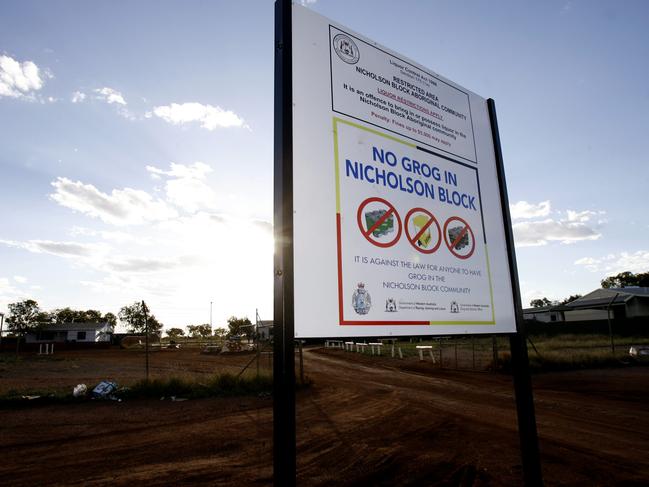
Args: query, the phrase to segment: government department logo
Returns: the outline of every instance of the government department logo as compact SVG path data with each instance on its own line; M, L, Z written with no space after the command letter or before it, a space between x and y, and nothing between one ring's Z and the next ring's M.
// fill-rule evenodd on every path
M349 64L356 64L359 60L360 54L357 46L350 36L344 34L337 34L333 40L333 47L340 59Z
M354 292L352 298L352 305L355 311L359 314L364 315L368 313L371 307L371 298L369 293L365 290L365 286L362 282L358 284L358 288Z
M460 311L458 303L456 301L452 301L450 305L450 312L453 313L459 313Z

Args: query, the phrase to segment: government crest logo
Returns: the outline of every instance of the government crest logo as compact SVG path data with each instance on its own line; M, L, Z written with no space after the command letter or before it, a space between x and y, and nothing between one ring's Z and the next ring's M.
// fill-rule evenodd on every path
M345 34L337 34L333 40L333 46L335 51L340 58L340 59L349 64L355 64L359 61L360 55L358 48L352 38Z
M450 305L450 312L453 313L458 313L460 312L458 303L456 301L452 301Z
M365 288L365 286L363 282L359 283L357 288L354 292L352 298L352 305L357 314L364 315L368 313L371 307L371 298L369 292Z

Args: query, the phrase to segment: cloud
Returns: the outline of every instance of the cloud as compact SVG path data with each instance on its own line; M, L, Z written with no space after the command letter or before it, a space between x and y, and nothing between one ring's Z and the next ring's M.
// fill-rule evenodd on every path
M513 224L516 245L521 247L528 246L538 246L545 245L549 242L557 241L566 244L573 243L584 240L598 240L602 235L584 223L565 220L546 219L539 221L532 221L520 222Z
M32 97L32 92L40 90L43 86L44 82L41 76L39 67L31 61L18 62L10 56L0 55L0 97L4 96L13 98Z
M254 220L250 223L256 227L267 233L272 236L273 234L273 226L271 222L260 220Z
M109 87L104 87L93 90L97 94L97 98L104 101L109 104L127 105L127 104L123 96L120 92Z
M526 219L549 216L551 208L550 201L544 201L538 204L532 204L525 201L520 201L510 205L510 211L512 219Z
M146 272L155 272L175 269L179 267L186 267L187 265L186 259L182 260L170 259L163 259L132 257L112 261L107 264L108 269L120 272L135 272L139 273Z
M15 281L18 283L23 284L27 282L27 278L23 277L25 276L19 276L17 275L13 277L14 281Z
M132 243L143 245L151 244L151 240L140 235L135 235L121 231L108 231L104 230L100 231L93 230L88 228L75 226L70 230L70 235L74 237L80 236L91 237L97 237L103 240L114 242L119 244Z
M31 240L23 242L0 239L0 243L12 247L27 250L33 253L43 253L65 257L90 257L95 255L100 252L105 252L106 246L99 244L83 244L75 242L61 242L46 240Z
M227 195L217 194L210 186L210 178L214 176L212 167L204 162L193 162L187 164L151 165L147 167L148 174L159 178L160 193L133 188L99 188L89 183L61 177L52 180L51 201L77 212L73 227L65 229L68 234L59 241L42 237L37 240L0 240L0 248L7 246L24 250L24 261L39 266L57 259L59 268L73 268L78 283L70 283L71 288L99 309L112 311L135 299L145 299L160 319L168 325L183 325L203 319L203 305L212 301L222 304L215 307L215 323L223 322L231 315L250 315L257 306L262 314L272 311L272 266L273 244L272 227L263 209L251 212L252 218L237 205L226 211ZM31 273L29 282L22 285L13 280L8 283L30 295L37 294L28 287L39 275ZM62 306L70 303L56 302L46 306ZM37 254L56 256L35 258ZM0 296L0 306L8 298Z
M17 241L0 241L0 243L34 253L54 254L77 270L79 293L100 309L113 310L136 299L145 299L159 319L169 326L185 325L203 319L204 304L215 300L215 323L224 323L229 315L250 315L257 306L264 315L272 310L272 268L273 242L269 223L208 211L198 212L163 221L148 221L137 227L107 234L99 230L76 227L73 231L80 239L92 239L92 242ZM132 238L113 238L115 233L129 233ZM169 172L184 174L185 168L170 168ZM0 292L0 306L3 301L12 302L18 298L5 298ZM18 287L12 280L6 284ZM56 303L61 306L68 303ZM110 235L110 240L103 238Z
M631 253L627 252L623 252L616 254L609 254L599 258L587 257L581 258L575 261L575 265L583 266L592 272L605 272L606 276L615 275L627 271L635 273L649 271L649 250L641 250Z
M193 178L202 179L214 170L209 165L199 161L198 161L190 165L177 164L172 162L170 165L170 170L166 171L153 166L146 166L147 171L153 174L162 175L179 178Z
M591 266L596 264L597 260L593 258L589 257L585 257L579 259L575 261L575 264L578 265Z
M0 295L9 294L14 294L18 291L11 285L9 278L0 278Z
M85 93L78 91L74 91L71 97L71 102L74 103L80 103L84 101L86 99L87 95Z
M202 209L215 209L217 206L217 195L205 181L208 174L212 172L212 168L208 165L202 162L196 162L190 165L186 165L174 163L170 163L170 170L166 171L153 166L146 166L146 170L155 178L159 178L163 176L168 178L165 184L165 192L168 201L188 212L193 213Z
M20 291L13 286L8 278L0 278L0 312L7 314L7 306L9 303L17 301L23 297Z
M567 210L567 217L568 221L575 222L589 222L592 218L597 216L606 214L606 211L589 211L591 210L577 211ZM605 222L605 220L600 220L600 222Z
M595 228L607 221L600 219L594 226L590 224L592 218L598 215L604 215L605 211L593 211L589 210L579 211L567 210L565 213L561 211L555 211L555 215L564 215L564 218L547 218L551 212L551 202L547 200L536 204L520 201L510 205L510 211L513 220L519 220L513 224L516 245L520 247L531 246L542 246L554 241L569 244L584 240L597 240L602 236Z
M243 119L233 112L225 110L218 106L206 105L195 102L189 102L180 104L174 103L164 106L160 106L154 107L153 111L146 114L145 117L150 118L154 115L171 124L178 125L194 122L200 123L201 127L211 131L218 128L239 127L248 128Z
M126 188L120 190L116 189L109 194L99 191L95 186L78 181L74 182L64 177L60 177L50 184L56 189L54 193L50 194L50 198L62 206L78 211L92 217L98 218L107 223L117 225L136 225L146 222L163 220L176 217L178 213L163 201L155 198L144 191Z

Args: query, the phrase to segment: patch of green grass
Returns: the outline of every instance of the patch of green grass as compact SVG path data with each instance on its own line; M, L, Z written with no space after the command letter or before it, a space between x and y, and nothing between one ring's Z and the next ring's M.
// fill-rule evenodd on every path
M237 377L233 374L225 373L217 375L205 380L199 381L177 377L139 381L129 388L118 394L122 398L155 398L176 396L191 399L210 397L218 397L252 395L272 392L272 377L267 375Z
M631 362L628 356L621 354L612 354L609 349L605 351L595 350L569 352L563 351L545 351L540 355L532 353L529 356L530 370L534 372L566 371L571 370L601 368L607 368L628 366ZM507 372L511 371L511 355L507 352L500 352L498 359L498 369Z
M133 386L118 390L113 396L122 399L136 399L169 397L174 396L181 398L194 399L213 397L223 397L268 394L272 392L273 378L269 375L250 375L238 377L232 374L225 373L217 375L201 381L176 377L172 377L163 379L143 380L136 382ZM71 393L51 392L45 392L34 390L11 390L4 394L0 395L0 408L6 409L49 404L60 404L79 403L90 399L90 391L86 397L75 398ZM26 396L41 396L36 399L27 399Z

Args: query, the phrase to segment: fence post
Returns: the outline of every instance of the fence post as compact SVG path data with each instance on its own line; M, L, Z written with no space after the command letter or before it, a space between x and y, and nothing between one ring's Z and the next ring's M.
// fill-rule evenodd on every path
M298 340L299 356L300 377L300 379L302 386L304 383L304 375L303 354L303 347L302 340Z
M475 337L472 336L471 340L472 348L472 370L475 370Z

